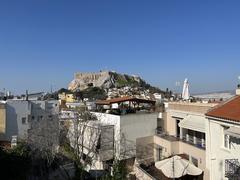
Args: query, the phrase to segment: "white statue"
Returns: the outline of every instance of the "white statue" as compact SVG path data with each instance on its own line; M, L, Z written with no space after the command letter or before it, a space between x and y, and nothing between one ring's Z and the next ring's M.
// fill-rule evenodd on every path
M183 85L182 98L184 100L189 100L190 96L189 90L189 86L188 79L186 78Z

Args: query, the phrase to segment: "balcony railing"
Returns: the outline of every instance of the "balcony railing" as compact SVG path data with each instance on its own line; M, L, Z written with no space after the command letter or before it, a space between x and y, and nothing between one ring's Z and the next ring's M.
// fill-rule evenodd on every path
M180 136L174 137L176 136L171 136L161 128L156 128L155 132L156 134L157 135L168 140L175 141L177 140L180 141L187 143L202 149L205 149L205 139L198 138L190 135L186 135L182 136L182 138L178 137Z
M225 177L229 178L230 179L238 179L238 178L240 175L240 164L238 160L239 159L226 159L225 162Z
M187 135L189 136L183 136L183 138L181 140L186 143L190 144L202 149L205 149L205 139L198 138L193 136Z

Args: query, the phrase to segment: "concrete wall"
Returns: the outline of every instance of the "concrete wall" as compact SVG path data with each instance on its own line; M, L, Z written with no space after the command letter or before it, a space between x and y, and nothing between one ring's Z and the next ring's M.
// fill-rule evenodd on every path
M125 156L129 158L137 156L136 155L136 139L149 136L154 136L157 125L157 121L158 113L138 113L136 114L130 114L122 116L120 121L121 129L122 140L124 141L125 140L126 141L121 143L125 143L125 146L122 146L121 151L125 152Z
M152 136L155 134L155 130L157 126L157 121L158 113L147 113L143 112L145 113L129 114L120 116L116 115L101 113L94 113L101 122L108 124L114 125L114 134L115 144L116 156L121 159L125 159L133 157L137 156L136 155L136 139L148 136Z
M136 140L136 156L137 160L146 164L150 163L154 161L154 136L147 136L149 137L139 138Z
M176 128L177 127L176 124L176 119L172 117L170 113L166 113L165 118L167 119L164 119L164 123L166 124L165 128L166 127L165 131L170 135L175 136L177 131Z
M154 144L161 146L163 148L162 155L165 159L166 158L175 154L178 154L179 152L178 145L179 145L178 141L173 141L167 140L163 138L156 135L154 137ZM155 161L157 161L157 150L155 147L154 152Z
M198 148L194 146L180 141L179 144L179 150L178 150L180 154L185 154L189 155L189 158L193 157L197 159L198 161L198 167L203 170L205 170L206 166L206 151L202 149Z

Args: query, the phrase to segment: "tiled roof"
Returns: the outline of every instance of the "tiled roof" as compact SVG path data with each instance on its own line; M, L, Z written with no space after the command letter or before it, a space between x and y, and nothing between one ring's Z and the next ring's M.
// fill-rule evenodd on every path
M125 96L123 97L116 98L112 99L106 100L97 101L96 104L101 105L109 105L115 103L119 103L128 101L132 101L142 103L148 103L155 104L155 101L146 99L137 98L133 97Z
M240 96L236 96L234 97L228 101L227 101L224 103L217 106L209 111L206 115L212 117L224 119L232 121L240 122Z

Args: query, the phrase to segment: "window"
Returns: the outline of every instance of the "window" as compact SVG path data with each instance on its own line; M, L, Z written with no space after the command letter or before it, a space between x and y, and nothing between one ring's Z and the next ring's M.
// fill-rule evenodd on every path
M32 120L36 119L34 118L36 117L32 116Z
M236 137L226 134L224 136L224 147L228 149L230 149L234 148L234 144L235 144L239 145L240 143L240 139Z
M22 124L26 124L26 117L23 117L22 120Z

